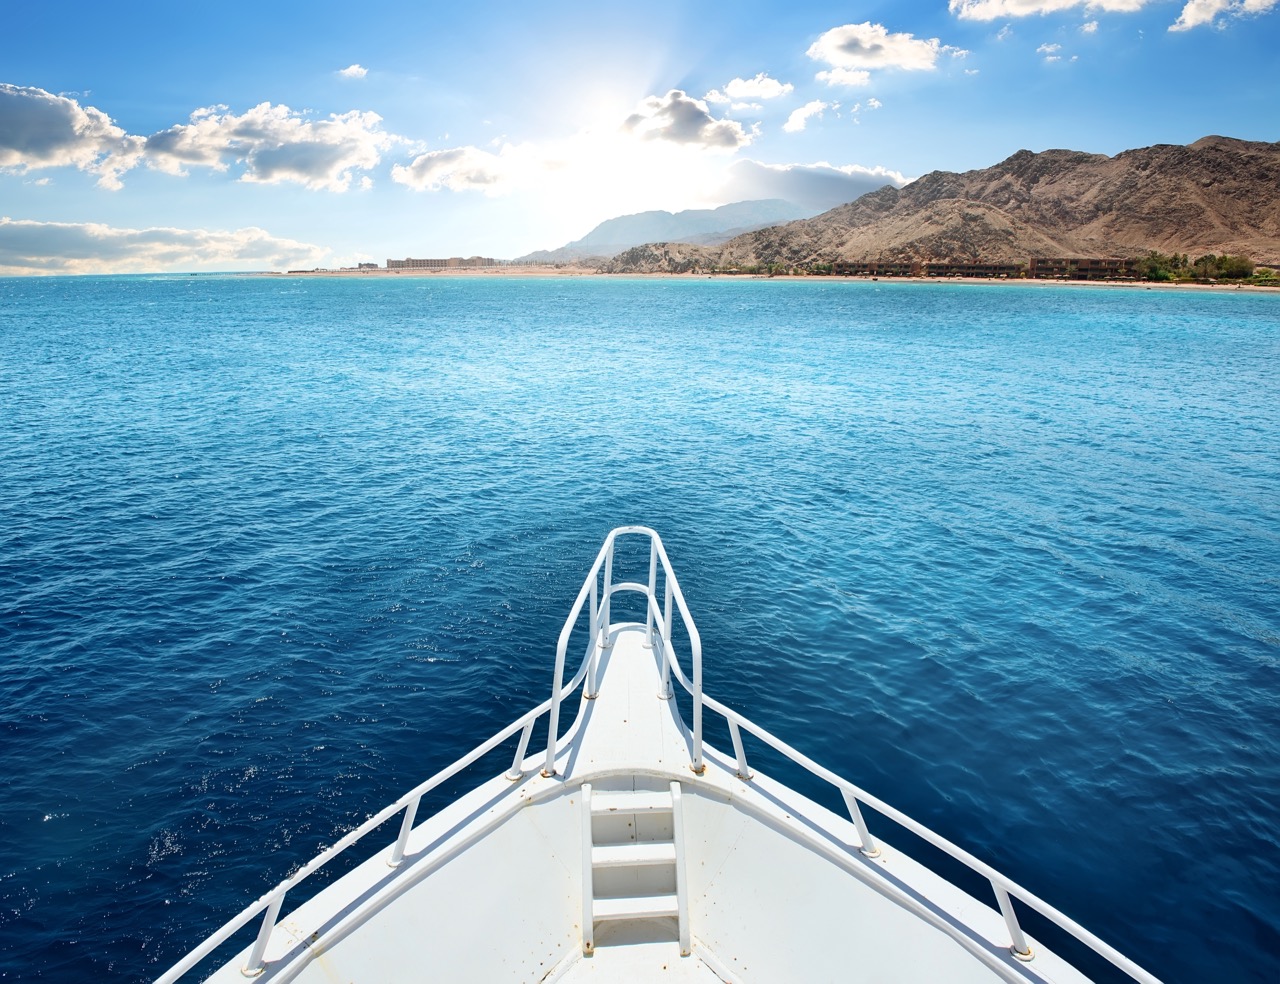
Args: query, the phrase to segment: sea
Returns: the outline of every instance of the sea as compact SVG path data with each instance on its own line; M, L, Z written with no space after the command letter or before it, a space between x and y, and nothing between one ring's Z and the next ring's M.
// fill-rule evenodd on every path
M605 534L619 524L646 524L661 533L703 640L706 690L821 763L997 867L1167 981L1277 981L1280 967L1280 297L1242 291L839 280L198 276L0 279L0 979L58 982L150 980L327 844L548 696L557 634ZM826 785L748 740L755 766L839 808ZM507 766L512 748L443 789L429 807ZM872 812L872 834L906 848L912 836ZM1063 944L1100 981L1120 976Z

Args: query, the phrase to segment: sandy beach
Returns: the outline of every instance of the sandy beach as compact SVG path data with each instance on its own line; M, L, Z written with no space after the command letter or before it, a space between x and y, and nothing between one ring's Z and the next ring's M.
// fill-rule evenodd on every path
M1187 283L1167 282L958 277L873 277L863 276L672 273L606 273L584 266L507 265L490 267L459 267L443 269L355 269L276 272L264 272L257 275L280 277L400 277L449 279L458 277L539 278L553 277L578 278L683 280L765 280L828 283L834 282L993 285L1034 288L1063 287L1160 290L1186 290L1215 292L1236 291L1280 295L1280 287L1229 283Z

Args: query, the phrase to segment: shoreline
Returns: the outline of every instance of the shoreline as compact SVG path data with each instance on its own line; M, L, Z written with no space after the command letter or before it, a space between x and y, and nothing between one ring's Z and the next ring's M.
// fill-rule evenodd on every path
M1280 287L1241 283L1184 283L1168 282L966 277L874 277L868 276L671 273L604 273L588 267L548 267L523 265L496 267L459 267L442 269L364 270L265 271L249 274L253 276L291 278L326 277L355 278L369 277L380 278L398 277L450 279L458 277L652 279L658 280L797 281L824 283L883 283L1023 286L1037 288L1058 287L1163 290L1184 290L1214 292L1280 293Z

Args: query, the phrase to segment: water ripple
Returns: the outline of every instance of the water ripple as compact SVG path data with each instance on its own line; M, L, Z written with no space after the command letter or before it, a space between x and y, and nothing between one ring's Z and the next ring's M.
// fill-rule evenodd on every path
M825 763L997 865L1168 979L1274 980L1280 943L1277 824L1280 567L1280 322L1273 297L847 283L73 278L0 282L0 647L6 655L0 728L0 974L40 980L147 979L316 851L544 696L558 627L606 530L639 521L662 531L706 643L708 689Z

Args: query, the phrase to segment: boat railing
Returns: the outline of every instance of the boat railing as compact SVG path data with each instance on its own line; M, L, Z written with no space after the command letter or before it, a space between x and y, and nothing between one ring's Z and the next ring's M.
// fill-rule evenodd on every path
M611 532L605 541L560 636L557 651L555 683L551 697L513 721L483 743L366 820L231 919L157 979L157 984L171 984L186 975L210 954L256 918L261 917L257 935L241 973L250 978L263 973L265 955L288 892L398 814L402 816L398 835L387 860L390 867L401 866L422 798L519 732L520 736L507 778L515 782L524 776L522 767L536 723L549 711L548 754L544 775L554 775L560 703L586 681L585 695L595 697L600 654L609 646L612 596L616 592L639 591L650 597L650 611L655 610L656 574L660 562L665 578L666 606L662 626L671 625L673 596L691 638L693 678L701 685L701 649L697 633L657 533L645 527L622 527ZM627 582L612 583L614 550L618 537L630 534L644 535L651 539L649 585ZM582 664L568 684L562 681L567 643L586 599L590 598L590 637ZM700 728L700 702L694 712ZM700 743L694 761L701 762ZM602 569L605 588L599 586Z
M1009 936L1009 952L1025 963L1035 958L1019 922L1012 900L1016 898L1110 962L1140 984L1160 984L1158 979L1064 913L954 843L851 782L828 770L730 707L702 694L701 644L657 534L643 528L627 528L651 534L653 542L648 598L647 642L657 650L662 661L663 695L670 697L670 677L674 676L692 698L693 712L691 734L690 766L695 773L703 772L703 708L720 715L727 723L736 762L737 777L747 782L753 778L741 734L745 730L805 770L839 790L859 836L861 853L872 858L881 855L861 810L862 805L891 820L989 881ZM692 653L691 675L684 674L674 646L670 645L671 602L673 593L690 637ZM653 582L659 557L666 577L667 587L664 606L658 606ZM618 584L611 590L634 589L639 585ZM608 634L607 609L603 632Z
M847 780L826 769L736 711L702 693L701 640L659 536L646 526L616 528L607 536L559 636L551 697L359 825L233 918L156 980L158 984L176 982L235 934L261 915L258 933L242 973L251 978L265 970L264 957L288 892L396 815L402 815L399 833L386 862L394 868L402 864L421 800L428 793L520 732L520 736L507 778L514 781L524 777L523 765L534 728L543 714L549 714L547 751L542 776L555 776L560 704L583 683L585 699L596 697L600 656L611 646L613 594L636 592L646 597L646 644L658 653L662 667L661 697L672 698L671 676L692 696L689 767L700 775L705 769L703 754L703 708L709 709L727 721L740 779L752 779L741 732L747 732L840 791L859 836L862 853L872 858L880 853L860 809L868 806L963 864L990 882L1010 937L1009 949L1024 962L1034 958L1012 905L1015 898L1047 918L1141 984L1161 984L1157 979L1050 904L940 835ZM650 540L648 583L613 581L614 551L619 536L640 535ZM569 682L562 681L568 645L583 608L589 602L588 639L582 664ZM676 611L688 638L690 674L683 671L672 635ZM662 573L662 604L658 602L658 573Z
M262 919L256 939L242 973L247 977L258 976L264 969L263 959L287 893L397 814L403 814L399 833L387 862L390 867L401 866L420 802L425 795L493 750L520 730L521 736L508 778L517 779L523 775L520 767L525 755L532 730L537 721L551 707L548 699L508 725L471 751L414 788L355 828L243 910L157 979L157 984L170 984L184 976L219 946L261 914Z
M597 693L597 671L601 654L609 648L612 629L612 598L616 593L637 592L646 597L646 646L661 645L664 652L674 654L672 635L674 602L689 641L692 681L686 685L693 697L693 738L690 764L697 774L704 770L702 751L702 663L700 638L661 540L654 530L639 525L615 528L608 534L564 624L558 640L545 762L542 773L545 778L554 775L558 735L559 711L564 698L575 691L579 677L566 686L562 681L568 645L585 604L589 601L588 637L584 659L587 699L593 699ZM615 549L618 539L624 536L648 537L650 547L647 584L629 581L613 582ZM679 673L678 660L664 659L663 696L671 697L669 669L673 664ZM664 600L660 608L657 602L658 572L662 574Z

